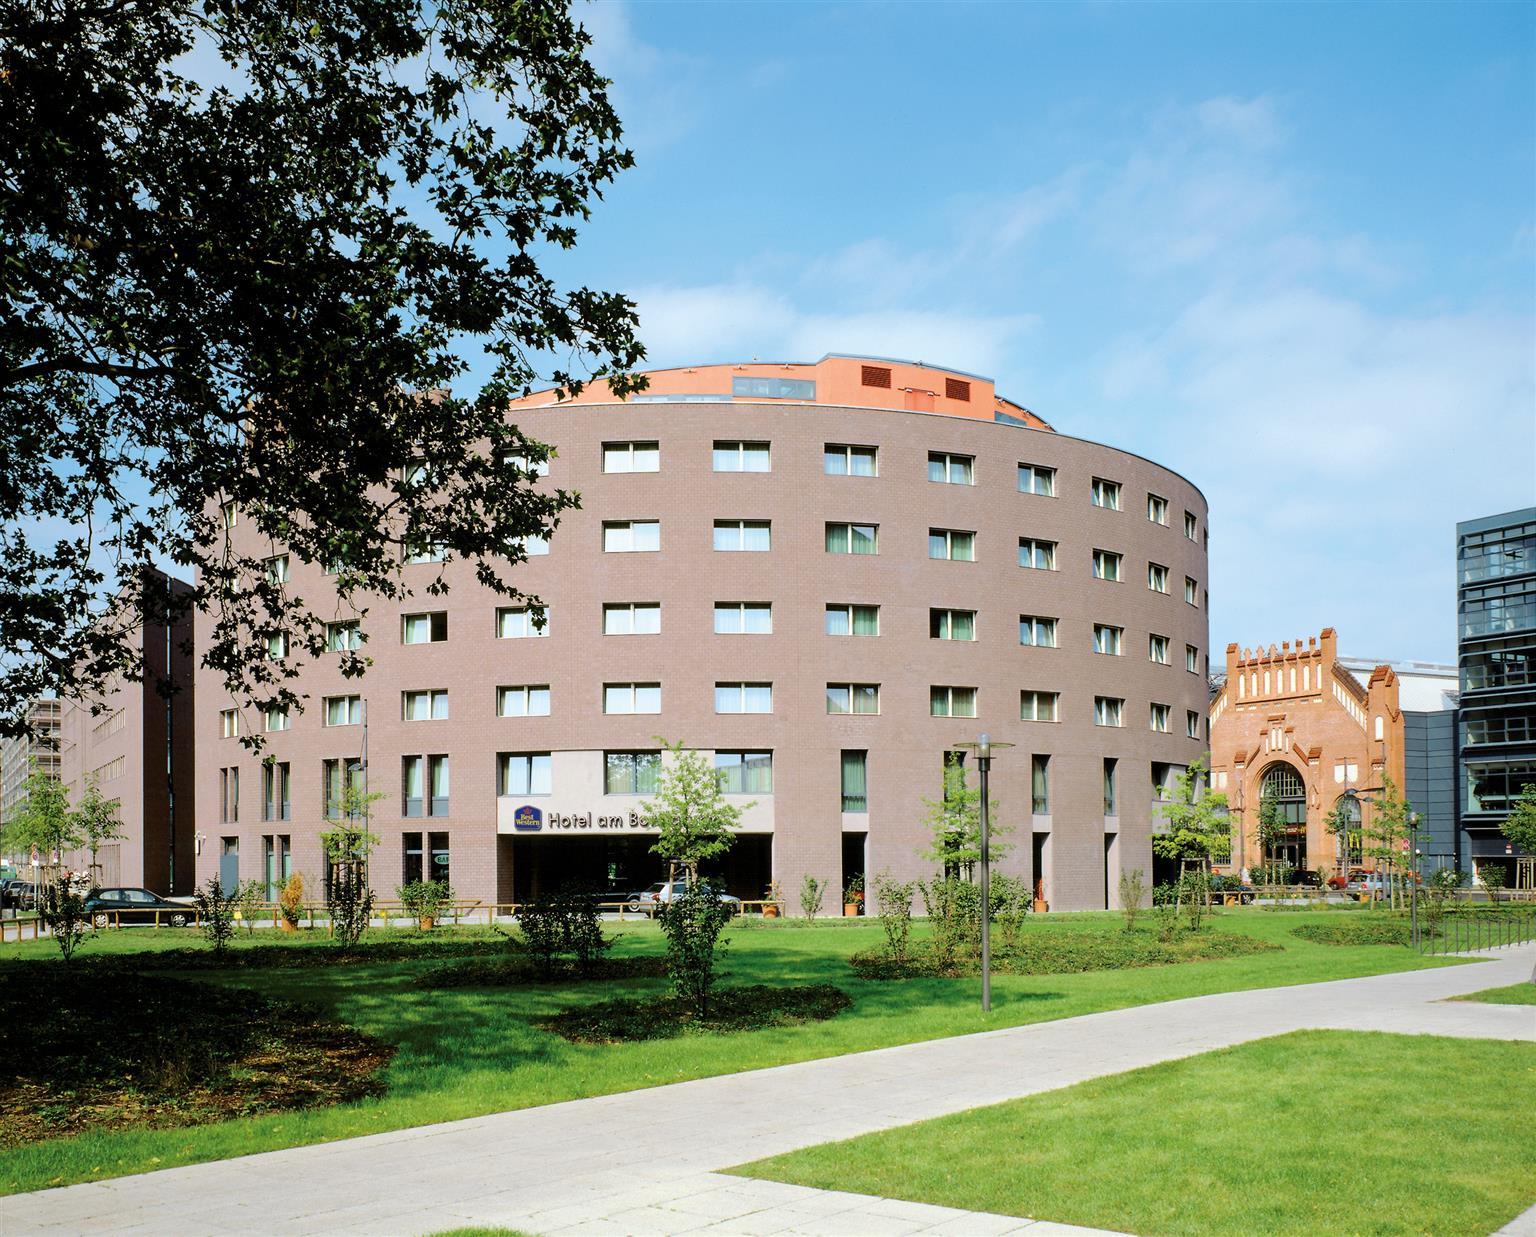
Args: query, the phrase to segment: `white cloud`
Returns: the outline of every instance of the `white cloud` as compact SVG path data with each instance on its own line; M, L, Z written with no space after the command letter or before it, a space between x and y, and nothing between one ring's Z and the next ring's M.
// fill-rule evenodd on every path
M1256 148L1278 145L1284 137L1273 99L1263 96L1247 100L1224 96L1205 100L1195 106L1193 112L1200 125L1210 133L1236 139L1245 145Z

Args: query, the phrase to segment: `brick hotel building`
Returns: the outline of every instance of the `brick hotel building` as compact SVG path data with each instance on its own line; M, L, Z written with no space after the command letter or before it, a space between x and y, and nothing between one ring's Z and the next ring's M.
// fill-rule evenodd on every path
M582 502L518 572L518 585L548 606L545 626L478 585L467 563L410 562L404 569L413 599L335 618L330 637L340 647L360 621L373 665L363 679L346 680L322 658L301 668L307 710L286 717L241 715L211 671L197 671L198 882L216 873L275 882L297 869L315 886L323 869L318 838L348 776L387 796L375 805L374 885L384 892L419 874L448 878L460 896L507 904L571 876L628 893L662 874L638 807L655 784L659 735L709 753L731 794L753 804L720 874L737 895L756 899L773 878L792 894L807 873L839 884L860 873L926 874L923 798L937 798L951 747L984 731L1015 746L995 758L993 789L1012 849L1000 866L1031 879L1053 910L1112 906L1121 870L1150 868L1155 802L1176 771L1207 751L1206 501L1194 484L1129 452L1061 434L978 376L885 359L831 356L811 364L714 365L652 372L649 391L620 402L599 384L572 399L533 395L511 411L527 434L556 450L535 483L580 492ZM307 598L324 597L328 578L238 520L231 534ZM266 733L263 758L236 741L252 725ZM441 571L451 590L440 598L424 592Z

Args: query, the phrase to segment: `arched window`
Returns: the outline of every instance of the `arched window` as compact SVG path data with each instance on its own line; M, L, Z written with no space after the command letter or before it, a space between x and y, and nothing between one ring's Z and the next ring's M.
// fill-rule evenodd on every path
M1277 763L1266 769L1261 778L1261 797L1272 797L1278 806L1285 829L1284 839L1276 848L1274 857L1296 869L1307 868L1306 822L1307 818L1305 787L1301 775L1289 764Z

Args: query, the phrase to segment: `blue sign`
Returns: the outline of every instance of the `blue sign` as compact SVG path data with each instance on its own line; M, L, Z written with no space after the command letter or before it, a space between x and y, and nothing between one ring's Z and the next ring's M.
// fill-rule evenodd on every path
M515 831L541 831L543 824L543 814L540 808L529 805L524 805L515 811L513 820Z

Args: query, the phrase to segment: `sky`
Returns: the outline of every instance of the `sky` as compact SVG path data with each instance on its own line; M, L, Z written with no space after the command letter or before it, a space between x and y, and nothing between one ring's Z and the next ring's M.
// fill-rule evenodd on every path
M1348 656L1455 662L1454 522L1536 503L1536 6L1528 4L681 4L602 1L578 5L638 161L608 192L558 276L634 297L650 366L741 360L813 360L831 351L902 357L980 373L1063 432L1141 453L1188 476L1210 500L1211 647L1276 643L1335 627Z

